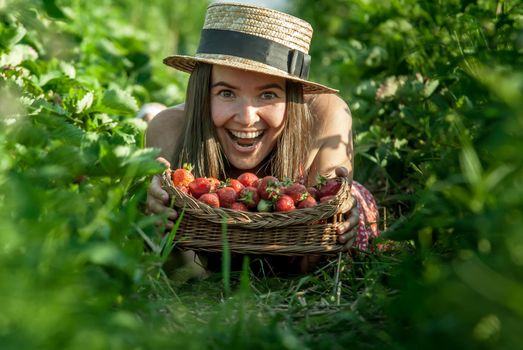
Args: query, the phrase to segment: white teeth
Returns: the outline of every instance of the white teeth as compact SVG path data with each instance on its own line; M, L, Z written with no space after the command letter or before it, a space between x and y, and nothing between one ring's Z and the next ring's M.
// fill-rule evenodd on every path
M241 132L230 130L231 134L238 138L247 139L255 138L259 136L263 133L263 131L245 132Z

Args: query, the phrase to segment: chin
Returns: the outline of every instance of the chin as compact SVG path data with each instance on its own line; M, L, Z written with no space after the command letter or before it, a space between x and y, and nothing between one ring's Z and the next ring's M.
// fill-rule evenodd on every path
M236 158L234 159L229 159L231 165L237 169L247 171L247 170L251 170L257 167L257 166L262 162L255 159L249 160L240 160Z

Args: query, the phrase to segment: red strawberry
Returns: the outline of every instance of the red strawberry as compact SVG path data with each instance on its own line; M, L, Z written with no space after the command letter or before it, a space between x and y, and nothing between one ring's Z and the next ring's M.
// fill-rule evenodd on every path
M246 187L240 192L239 197L239 201L244 203L249 208L256 208L260 199L257 188L250 186Z
M204 203L208 204L209 206L216 207L220 207L220 203L218 195L215 193L204 193L197 199Z
M235 193L240 193L240 192L245 186L242 182L236 179L228 178L225 183L226 185L231 187L237 192Z
M276 200L281 194L281 185L279 181L276 177L272 176L264 176L259 182L258 187L258 191L260 198L265 199Z
M186 187L195 179L192 173L191 172L192 167L190 165L184 164L183 168L179 168L175 170L171 173L171 177L174 185L176 187L180 187L184 186Z
M240 202L235 202L231 204L230 209L236 210L239 211L248 211L248 208L244 203Z
M238 195L234 188L228 186L226 187L222 187L217 189L216 192L219 198L220 206L226 208L230 208L233 203L237 201Z
M320 198L320 203L323 203L331 200L335 198L337 196L333 195L326 195L328 196L324 196Z
M296 209L294 204L294 200L289 196L284 194L280 196L280 197L276 202L275 206L275 210L280 212L285 211L291 211Z
M253 184L257 179L258 181L258 176L253 173L249 172L247 172L240 174L237 178L237 180L241 182L245 187L253 186Z
M189 189L192 196L198 199L200 196L211 191L213 185L211 181L207 178L201 177L199 177L194 179L189 185Z
M317 188L315 187L311 186L307 188L308 193L317 200L319 199L319 192Z
M190 192L188 187L186 186L177 186L176 188L183 193L187 195L190 195Z
M341 182L335 179L328 179L324 184L319 187L319 192L318 194L320 198L327 196L334 195L336 195L339 190L341 186Z
M316 200L313 196L309 195L306 198L298 203L297 208L300 209L313 207L317 205L317 201Z
M214 177L208 177L208 179L211 184L211 188L209 192L215 192L217 188L218 188L222 185L221 184L220 180Z
M259 203L258 201L257 210L259 212L272 212L274 208L274 205L272 201L263 199L260 199Z
M292 184L284 188L283 192L292 198L295 204L306 199L309 195L308 191L307 193L307 188L302 184L296 183L292 183Z

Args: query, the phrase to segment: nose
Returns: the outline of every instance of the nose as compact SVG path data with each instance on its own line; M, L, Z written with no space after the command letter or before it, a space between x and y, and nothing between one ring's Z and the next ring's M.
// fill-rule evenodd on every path
M254 106L251 102L247 101L244 101L240 107L237 114L237 121L243 125L248 126L252 126L259 119L258 112L258 107Z

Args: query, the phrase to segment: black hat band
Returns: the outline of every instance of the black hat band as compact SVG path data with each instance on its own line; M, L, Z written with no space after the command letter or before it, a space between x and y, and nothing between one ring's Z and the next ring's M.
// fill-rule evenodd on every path
M301 51L293 49L271 40L261 37L240 32L227 30L215 29L204 29L201 34L200 44L197 53L202 54L219 54L240 57L262 63L286 72L293 76L303 79L307 79L311 59L309 55Z

